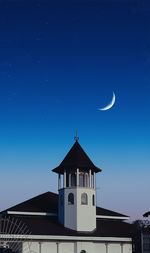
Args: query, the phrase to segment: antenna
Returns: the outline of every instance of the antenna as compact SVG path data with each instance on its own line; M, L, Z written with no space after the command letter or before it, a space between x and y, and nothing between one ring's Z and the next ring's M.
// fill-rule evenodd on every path
M77 129L75 135L74 140L78 142L79 140Z

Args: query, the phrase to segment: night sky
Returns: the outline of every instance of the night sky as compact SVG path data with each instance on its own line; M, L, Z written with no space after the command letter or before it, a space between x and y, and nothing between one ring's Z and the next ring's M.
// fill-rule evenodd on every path
M132 219L141 218L143 213L150 210L149 198L150 186L150 85L150 0L73 0L65 1L25 0L0 0L0 180L0 209L3 209L46 191L52 191L57 192L57 176L50 171L60 163L73 144L76 130L78 131L79 141L81 145L96 165L102 169L102 173L97 174L97 201L100 206L129 215ZM116 97L116 103L109 111L101 111L97 109L110 103L114 90Z

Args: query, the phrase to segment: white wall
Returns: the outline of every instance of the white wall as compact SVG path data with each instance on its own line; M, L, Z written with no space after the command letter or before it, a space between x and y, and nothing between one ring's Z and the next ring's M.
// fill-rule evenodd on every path
M76 188L72 189L73 188L65 188L64 191L64 202L65 200L64 205L65 205L64 210L64 226L71 229L76 230L77 230L77 199ZM73 193L74 195L74 204L72 205L68 204L68 195L69 193Z
M123 247L123 253L125 252L126 253L132 253L132 245L130 244L124 244Z
M40 247L39 242L24 242L23 245L23 253L28 253L29 246L30 248L29 252L34 253L39 253L39 245Z
M96 206L93 206L92 203L92 199L93 193L95 196L95 190L91 188L79 187L77 188L65 188L64 191L65 200L64 217L64 223L65 227L75 230L80 231L88 231L86 232L93 231L96 227ZM81 195L82 193L86 193L88 196L88 204L86 205L81 205ZM74 205L72 205L68 204L68 195L69 193L73 193L74 195Z
M78 205L77 212L77 231L93 231L96 227L96 204L94 207L92 204L92 198L93 194L96 195L95 192L95 190L91 188L78 188L77 191L77 207ZM88 197L88 205L81 205L81 195L82 193L86 193Z
M80 253L82 249L83 250L86 250L86 253L95 253L94 244L93 242L78 242L77 245L77 252L75 253Z
M67 242L69 243L60 243L59 246L59 253L74 253L74 243Z
M41 245L41 253L48 253L55 252L53 253L57 252L57 244L54 242L42 242Z
M65 242L35 242L35 241L31 243L31 253L80 253L82 249L83 250L86 250L86 253L132 253L132 244L130 243L124 243L123 242L122 247L120 242L116 243L106 242ZM27 245L25 242L23 245L23 253L29 253L29 251L25 251Z
M95 253L106 253L106 245L103 243L99 244L101 243L94 243L94 250L93 248L94 252Z
M108 244L108 253L122 253L121 250L121 245L116 243L112 244Z

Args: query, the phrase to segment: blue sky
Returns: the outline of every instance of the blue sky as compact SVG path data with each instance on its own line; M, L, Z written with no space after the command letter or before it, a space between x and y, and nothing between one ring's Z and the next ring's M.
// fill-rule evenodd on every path
M143 213L150 208L148 201L150 170L149 172L150 160L149 152L150 146L150 118L149 114L150 102L150 35L149 31L150 23L150 1L135 0L94 0L48 1L36 0L30 1L0 0L0 168L2 181L0 185L1 210L45 191L57 191L57 176L50 171L60 163L74 142L74 136L77 128L81 144L96 165L102 168L102 172L97 177L97 200L99 205L130 215L132 219L141 218ZM97 110L110 102L114 90L116 97L116 103L112 109L104 112Z

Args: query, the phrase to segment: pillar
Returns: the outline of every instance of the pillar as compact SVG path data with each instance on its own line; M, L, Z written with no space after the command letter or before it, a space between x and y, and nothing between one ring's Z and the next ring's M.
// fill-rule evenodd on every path
M95 190L96 186L96 180L95 171L93 174L93 187Z
M121 243L121 253L123 253L123 243Z
M66 171L64 171L63 184L63 188L66 188Z
M91 170L90 168L89 173L89 186L91 189L92 183Z
M39 242L39 253L43 252L42 251L42 245L41 244L43 243Z
M79 168L77 168L77 172L76 181L76 186L79 186Z
M69 172L69 187L71 187L71 174Z
M59 242L56 242L57 248L57 253L59 253Z
M61 189L61 174L59 174L58 179L58 190Z
M108 245L109 247L108 243L105 243L106 249L106 253L108 253Z

